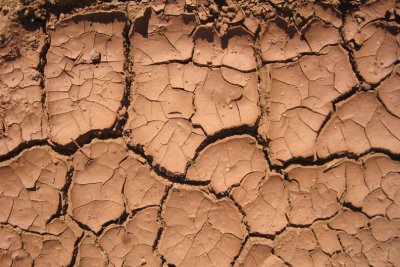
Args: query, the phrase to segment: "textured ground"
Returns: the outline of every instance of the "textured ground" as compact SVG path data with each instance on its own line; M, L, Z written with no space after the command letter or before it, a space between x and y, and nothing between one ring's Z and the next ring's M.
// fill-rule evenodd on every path
M0 4L0 266L244 266L400 266L400 5L393 0L362 1L204 0L82 1L60 0L2 0Z

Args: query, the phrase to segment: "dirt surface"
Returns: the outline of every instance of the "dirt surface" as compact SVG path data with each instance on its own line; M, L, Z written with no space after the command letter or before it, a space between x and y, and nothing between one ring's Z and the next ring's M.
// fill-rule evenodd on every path
M400 34L400 5L394 0L359 1L241 0L145 0L141 1L63 0L2 0L0 4L0 266L241 266L400 266Z

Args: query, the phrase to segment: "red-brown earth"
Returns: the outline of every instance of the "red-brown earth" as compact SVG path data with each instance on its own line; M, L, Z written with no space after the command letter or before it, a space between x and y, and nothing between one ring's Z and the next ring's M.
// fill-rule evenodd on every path
M359 1L243 0L145 0L141 1L3 0L0 4L0 266L241 266L400 266L400 34L400 5L394 0Z

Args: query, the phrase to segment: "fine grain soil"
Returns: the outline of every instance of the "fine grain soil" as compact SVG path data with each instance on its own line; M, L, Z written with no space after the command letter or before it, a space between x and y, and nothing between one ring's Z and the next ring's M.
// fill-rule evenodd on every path
M112 0L0 0L0 266L161 266L215 267L336 266L400 266L400 4L394 0L288 0Z

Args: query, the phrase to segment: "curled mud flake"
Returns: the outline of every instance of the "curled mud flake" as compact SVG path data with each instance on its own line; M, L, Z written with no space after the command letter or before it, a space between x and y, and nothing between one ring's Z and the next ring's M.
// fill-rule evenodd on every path
M187 164L194 156L196 150L205 138L204 132L198 128L193 128L193 125L189 121L182 119L171 119L165 122L156 120L150 121L146 121L146 119L138 116L139 117L132 117L132 121L128 127L131 127L133 133L128 142L133 145L143 146L145 153L153 158L153 164L162 168L175 175L180 175L184 174ZM143 123L140 125L140 119ZM134 120L137 126L134 126Z
M64 145L93 130L103 130L110 129L115 123L124 93L124 82L123 67L124 63L123 30L125 23L125 18L123 14L118 12L101 12L76 16L65 20L56 25L54 30L50 32L51 42L47 57L47 64L45 68L46 81L45 82L47 109L49 117L49 134L54 142Z
M279 165L286 161L295 158L313 156L315 142L318 133L324 121L332 110L332 102L342 95L349 92L357 84L357 80L352 70L346 53L339 47L327 47L322 50L320 56L305 56L296 63L280 64L273 64L271 71L271 86L269 100L269 113L265 124L261 124L260 128L271 141L269 145L273 164Z
M371 266L368 261L365 257L365 256L361 254L351 257L347 254L344 252L339 252L333 256L332 257L330 261L332 266L366 266L364 267Z
M254 16L251 14L248 16L246 16L244 21L243 24L247 29L248 30L254 35L256 34L260 27L261 19L256 16Z
M319 3L315 3L314 10L315 16L322 20L331 24L335 27L338 28L342 26L342 15L335 6L335 5L325 2L317 2Z
M344 231L349 234L353 235L357 233L358 229L362 228L366 226L368 221L366 217L360 213L355 212L350 210L346 210L342 211L332 219L330 220L329 225L332 228L336 230L340 230Z
M279 17L268 23L266 30L260 39L260 43L262 58L264 62L288 60L299 56L304 53L313 52L320 52L326 46L339 44L341 37L338 28L330 24L326 23L321 19L316 18L309 21L304 27L302 36L295 26L291 24L287 21Z
M351 257L354 262L359 266L390 266L394 263L393 267L400 262L397 256L393 257L393 252L399 252L398 239L395 239L384 242L379 242L372 237L370 230L365 229L358 232L356 236L357 242L361 241L362 247L362 255L358 254ZM347 248L352 249L353 247ZM350 252L347 253L350 254Z
M265 238L250 237L247 241L234 265L236 267L244 267L279 266L283 266L282 264L280 265L276 261L276 256L272 253L274 248L272 240L264 239ZM270 265L274 263L277 265Z
M82 233L78 226L68 218L62 218L52 221L47 227L46 233L42 235L35 234L22 231L6 226L0 226L0 248L2 252L0 259L1 266L70 266L73 256L75 243Z
M222 40L212 28L202 26L197 29L193 35L194 44L193 62L202 65L207 65L215 67L223 66L240 71L245 72L255 71L256 67L256 62L253 49L254 43L252 35L247 30L240 26L232 27L228 29L226 37Z
M133 60L134 64L141 65L148 65L162 63L166 63L172 61L186 61L191 59L194 45L191 35L195 27L195 22L194 15L183 15L185 16L168 17L168 21L158 22L163 25L159 25L160 29L153 32L149 27L152 25L147 22L146 26L138 25L135 27L136 31L132 32L131 37ZM150 21L156 14L153 11L146 19Z
M291 13L290 17L294 22L298 28L302 28L307 23L314 19L318 19L337 28L339 28L342 24L342 15L340 11L339 13L338 6L339 2L326 1L322 2L302 1L286 1L284 4L284 12Z
M366 25L362 30L357 41L359 48L353 50L355 61L360 74L368 83L378 83L389 74L391 73L394 68L396 63L400 58L400 51L398 37L399 29L398 25L392 25L387 23L376 22Z
M370 244L366 245L364 238L360 238L359 234L363 232L370 235L369 230L365 229L358 232L356 236L348 234L344 232L338 232L339 239L342 246L342 251L333 256L331 259L332 264L343 264L351 266L369 266L369 260L365 257L366 252L371 249Z
M216 200L207 195L200 190L188 187L174 187L168 197L165 204L162 214L162 218L164 222L164 229L162 233L158 249L167 262L180 266L229 266L233 260L239 253L242 241L246 233L242 223L242 219L239 212L233 204L226 199Z
M124 204L124 199L121 193L125 180L124 173L117 171L119 165L127 156L127 152L121 141L112 141L97 141L83 148L84 154L80 151L75 154L73 158L74 173L70 193L70 198L69 213L78 221L84 224L97 233L104 224L120 217L125 209Z
M189 167L186 179L190 181L210 181L211 187L218 193L222 193L228 191L232 186L239 185L242 180L247 176L260 174L262 177L265 173L267 164L263 156L262 148L258 146L256 141L253 137L242 135L244 136L236 136L225 138L206 147L200 154L194 163L194 164Z
M316 250L311 252L310 255L312 259L313 262L313 266L330 266L332 265L329 257L326 253L323 252L319 249Z
M387 210L387 216L390 220L399 219L400 219L400 192L399 192L395 195L397 196L395 202L391 204Z
M311 256L310 252L314 250L318 247L316 239L313 233L310 229L302 228L296 228L288 227L280 234L274 239L274 250L275 254L288 263L292 266L313 266L313 260Z
M398 238L400 235L400 224L399 220L390 220L380 217L382 218L375 218L370 222L371 226L371 233L372 235L377 241L384 242L390 239L394 238Z
M197 29L193 35L194 45L193 62L202 65L207 65L215 67L223 66L240 71L245 72L255 71L256 67L256 62L253 49L254 43L252 35L247 30L240 26L232 27L228 29L226 37L222 40L212 28L202 26Z
M150 2L150 5L154 12L158 13L163 11L166 5L166 1L164 0L154 0Z
M381 187L390 200L394 200L396 197L396 193L400 188L399 184L397 182L397 176L400 172L400 163L391 159L387 156L382 154L376 154L365 157L367 158L364 160L365 172L365 180L368 188L372 191Z
M203 82L207 73L206 69L190 64L187 65L174 63L175 64L144 66L137 66L134 68L136 76L135 82L132 86L131 90L133 95L133 108L136 113L148 121L155 120L165 121L172 118L180 118L189 119L194 112L192 104L193 100L193 92L200 83Z
M396 181L399 176L400 166L398 162L392 160L388 157L380 154L374 154L364 158L364 164L362 165L352 162L346 162L343 166L345 165L346 188L346 193L342 199L345 203L348 203L357 208L361 208L363 212L369 216L384 215L390 216L389 213L395 217L398 209L395 199L395 195L400 189L400 184Z
M395 7L396 0L382 0L380 1L370 2L360 6L359 8L354 10L346 15L343 30L344 36L347 41L354 40L358 41L360 37L360 31L361 33L366 26L374 21L381 19L385 19L388 11Z
M183 14L185 6L188 1L182 0L169 0L164 2L167 4L165 4L164 13L165 15L178 16Z
M0 222L9 224L20 227L21 229L42 232L46 232L46 225L51 218L59 212L59 207L63 204L61 201L62 190L66 181L67 168L64 159L53 154L49 148L45 147L38 147L27 150L18 157L7 162L3 162L0 167L0 207Z
M397 209L395 204L389 199L387 197L382 189L378 189L368 194L365 198L362 205L362 211L369 216L383 215L387 214L389 218L391 213L391 216L393 211L393 210L389 211L388 209L390 206Z
M228 70L223 68L221 69L212 69L208 71L207 76L203 84L195 92L195 96L194 103L196 111L192 119L193 123L201 126L208 135L214 134L224 129L246 125L251 126L255 124L259 115L258 102L257 79L255 73L248 74L244 74L235 70Z
M362 244L362 252L368 260L369 264L373 266L388 266L392 265L395 266L400 263L398 255L393 254L399 252L400 247L398 246L400 245L398 237L399 235L399 221L389 221L384 218L375 218L371 220L370 225L371 230L367 229L359 231L356 236L358 240L360 240Z
M304 225L311 224L316 220L329 218L338 212L341 208L340 200L346 189L345 175L346 175L346 164L342 164L326 172L325 167L304 167L296 166L286 170L289 181L289 198L290 206L288 207L287 214L289 220L292 224L299 225Z
M0 258L0 266L31 266L33 263L33 259L34 255L30 255L29 252L24 249L23 244L24 246L21 236L19 232L10 227L4 226L0 226L0 248L2 252Z
M333 253L338 252L341 250L341 246L337 233L337 231L333 230L328 226L327 222L315 222L311 227L312 230L315 235L317 241L321 250L326 253L330 255L335 254Z
M377 88L377 92L383 104L388 111L392 114L400 118L400 74L396 72L395 72Z
M26 47L21 44L18 55L11 59L7 59L2 57L0 48L0 156L6 155L21 145L30 141L46 139L46 120L42 112L41 94L42 94L40 85L41 81L41 77L37 69L40 64L40 52L44 45L44 36L43 31L39 31L27 33L37 39L37 47ZM19 36L25 36L22 31ZM34 36L39 34L39 37ZM4 49L8 48L7 45Z
M364 176L362 167L360 165L353 162L348 162L345 167L346 179L346 193L344 199L345 202L349 203L353 206L359 208L368 203L368 202L364 203L365 198L367 197L370 192Z
M259 266L268 267L286 267L288 266L283 260L278 257L274 255L272 255L270 256L261 263L263 264ZM254 266L255 265L242 265L246 267Z
M163 196L164 196L167 184L166 182L162 181L160 177L155 174L151 172L149 166L141 164L139 160L131 156L131 157L120 164L120 170L124 173L126 180L124 188L124 194L127 202L127 206L128 210L133 210L143 208L149 206L155 205L159 205Z
M273 174L270 175L264 179L264 174L261 172L255 172L246 176L242 181L240 185L232 190L231 194L233 198L242 208L247 220L251 232L269 235L274 235L281 230L287 225L288 221L286 216L286 212L289 206L288 199L288 191L283 179L279 175Z
M373 92L370 92L357 94L344 102L337 105L337 109L325 126L319 134L316 141L316 153L319 158L324 158L341 153L350 153L359 155L371 149L382 149L390 151L393 153L400 153L400 119L390 114L376 98Z
M159 205L162 197L164 193L166 184L151 173L149 167L140 163L144 161L128 153L122 140L117 138L116 140L100 141L96 141L91 144L84 147L81 151L76 153L73 158L74 173L72 184L70 191L71 202L69 206L69 213L78 221L84 224L97 233L104 224L119 218L125 210L126 205L129 210L141 208L151 205Z
M141 210L132 217L127 220L122 226L112 226L106 229L99 239L99 246L106 255L111 266L161 266L161 258L153 250L153 246L156 240L158 232L161 226L158 220L159 209L156 207L150 207Z
M334 45L340 43L341 37L338 29L333 26L324 23L320 20L313 20L306 26L304 36L312 52L319 52L325 47L329 45Z
M45 235L42 240L43 244L41 249L41 253L35 258L34 262L34 266L45 266L50 264L52 266L66 266L70 265L74 254L75 246L77 239L81 237L82 233L82 229L69 217L62 217L55 220L50 223L47 228L48 236ZM37 244L37 240L29 240L29 237L27 243L24 247L36 247L38 243ZM21 237L24 239L24 236Z
M227 53L227 47L222 43L221 39L218 35L213 28L203 26L199 26L196 30L193 36L194 44L193 62L202 65L210 65L214 67L220 67L222 64L222 60Z
M266 29L265 33L260 37L260 43L262 58L264 62L285 60L296 57L300 54L310 52L310 48L306 42L302 38L301 40L300 34L296 27L282 18L278 17L269 22Z
M365 229L360 231L356 234L356 238L361 241L362 247L362 251L363 255L367 258L369 266L387 266L388 253L390 248L390 242L384 243L378 242L372 235L370 229Z
M254 71L256 68L256 62L253 47L254 43L251 34L241 26L229 28L227 34L227 52L222 58L222 65L236 70L245 72Z
M84 236L79 244L78 252L76 262L77 266L85 266L102 267L106 265L107 259L100 247L97 245L97 241L95 236L91 235L87 235L85 236Z

